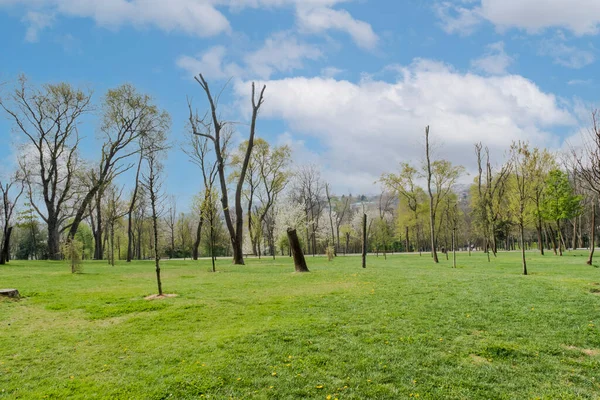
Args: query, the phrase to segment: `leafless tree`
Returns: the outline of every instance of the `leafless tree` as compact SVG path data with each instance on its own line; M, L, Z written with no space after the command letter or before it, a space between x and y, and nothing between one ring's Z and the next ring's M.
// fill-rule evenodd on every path
M255 83L252 83L251 101L252 105L252 112L248 144L236 186L235 197L235 226L230 212L225 171L225 159L222 153L222 141L221 132L226 122L220 120L217 109L219 97L213 98L208 84L201 73L195 78L204 91L210 105L209 113L211 122L207 123L205 119L199 119L193 112L190 104L190 121L193 128L199 125L204 125L208 130L194 131L194 134L199 135L211 140L216 157L218 174L221 190L221 201L226 225L229 232L233 251L233 264L244 265L243 252L243 219L242 196L243 187L254 144L256 125L259 110L264 101L265 85L256 97Z

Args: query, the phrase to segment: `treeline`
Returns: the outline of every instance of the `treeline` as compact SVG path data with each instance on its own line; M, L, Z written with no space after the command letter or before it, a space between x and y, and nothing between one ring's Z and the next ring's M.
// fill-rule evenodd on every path
M600 135L595 118L584 148L560 155L520 142L513 143L505 160L492 160L488 150L481 142L474 145L472 154L478 168L472 184L465 185L466 168L436 157L430 150L429 126L426 130L422 164L401 163L398 169L381 175L381 194L369 197L333 193L317 165L291 165L291 147L275 146L256 136L256 127L266 88L251 87L251 119L246 140L236 146L232 143L234 125L219 118L218 102L201 74L196 79L209 104L207 112L198 112L190 102L186 133L176 141L170 133L170 115L157 107L154 100L127 84L108 91L98 106L92 102L92 94L67 83L32 86L24 77L0 99L0 104L19 138L17 170L1 184L2 203L0 263L17 259L77 259L116 260L153 259L168 258L189 258L229 256L240 265L245 255L263 256L290 255L287 230L296 229L305 254L335 256L362 251L363 214L367 214L367 248L378 255L401 251L430 254L436 263L440 252L483 250L492 258L499 250L536 249L562 255L567 249L589 247L594 251L597 195L600 191ZM180 204L163 190L165 150L175 147L192 161L190 185L198 184L193 204ZM98 155L92 159L82 158L80 128L83 124L98 126ZM527 273L525 256L522 269Z

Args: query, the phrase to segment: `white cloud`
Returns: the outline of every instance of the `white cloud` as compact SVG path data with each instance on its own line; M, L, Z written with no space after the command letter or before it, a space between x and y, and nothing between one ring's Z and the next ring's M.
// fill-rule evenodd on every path
M243 68L235 63L226 63L227 49L222 46L213 47L206 52L195 57L182 56L177 59L176 64L193 76L201 72L206 76L215 79L227 79L233 77L255 79L269 79L274 72L289 72L303 67L305 60L316 60L322 56L322 52L315 46L302 42L295 36L287 32L279 32L266 39L262 47L243 56L244 64Z
M236 63L223 63L227 52L226 48L222 46L215 46L195 57L184 55L179 57L176 61L176 65L188 72L190 76L195 76L201 73L208 79L228 79L232 77L237 77L241 75L243 71Z
M337 176L343 184L340 190L346 190L350 182L362 182L361 191L372 191L366 183L376 181L382 172L394 170L400 160L420 161L422 155L422 138L425 125L430 125L434 142L438 144L438 154L457 163L473 168L472 146L474 142L481 141L490 147L497 157L501 157L513 139L529 140L539 146L557 146L560 140L549 131L558 126L576 124L576 119L569 111L562 108L554 95L542 92L533 82L517 75L485 77L470 73L460 73L445 64L424 60L416 60L412 65L402 68L396 81L390 82L365 79L358 83L319 77L311 78L300 77L267 81L266 103L261 111L261 118L284 120L294 135L320 141L322 148L320 154L331 175ZM244 106L248 104L249 82L236 82L235 92Z
M599 33L600 22L600 1L596 0L475 0L456 3L446 1L437 3L436 9L446 31L450 33L470 33L477 24L483 20L487 20L501 30L512 28L522 29L530 33L538 33L548 28L565 28L579 36Z
M0 6L22 6L29 12L62 15L70 17L91 18L100 26L116 29L124 25L130 24L138 28L153 27L169 32L174 31L196 36L204 37L211 36L230 31L230 26L226 17L216 8L215 1L211 0L101 0L0 0Z
M589 79L585 80L579 79L572 79L574 80L570 80L566 83L569 85L588 85L592 84L593 80Z
M463 35L468 35L472 33L478 25L482 22L482 18L477 7L472 9L460 6L450 2L445 1L436 4L434 8L442 24L442 29L447 33L453 34L456 33Z
M301 28L309 32L320 33L331 29L338 30L348 33L353 39L358 46L367 49L372 49L376 47L378 42L378 37L373 31L372 27L368 23L355 19L345 10L336 10L326 7L309 7L303 6L298 8L297 13L298 21Z
M137 28L153 27L168 32L174 31L194 36L207 37L229 32L231 28L229 21L219 8L228 7L234 11L249 7L261 8L268 7L293 7L296 12L297 23L303 29L312 33L323 33L329 30L338 30L348 33L360 47L371 49L376 46L378 38L368 23L355 19L345 10L331 8L348 0L130 0L0 0L0 7L11 7L20 6L24 8L27 15L24 19L29 25L27 40L36 40L38 31L49 26L50 20L42 20L42 16L60 15L70 17L91 18L100 26L115 29L125 25L132 25Z
M281 32L268 37L261 48L254 52L248 54L243 58L248 69L252 71L252 75L264 79L268 79L275 71L284 72L289 72L293 70L302 68L304 59L315 60L322 57L322 52L316 47L299 41L297 37L287 32Z
M327 67L326 67L321 70L321 76L329 78L333 78L345 72L345 70L336 67L331 66Z
M476 69L493 75L501 75L506 74L508 68L515 60L504 51L504 42L499 42L488 45L485 54L479 58L471 61L471 66Z
M568 45L559 38L554 39L542 40L538 54L552 57L555 63L570 68L579 69L591 64L595 61L595 56L593 52L581 49Z
M22 19L28 26L26 31L25 40L31 43L37 42L39 39L39 32L51 26L54 20L54 16L50 14L40 13L42 12L29 11Z

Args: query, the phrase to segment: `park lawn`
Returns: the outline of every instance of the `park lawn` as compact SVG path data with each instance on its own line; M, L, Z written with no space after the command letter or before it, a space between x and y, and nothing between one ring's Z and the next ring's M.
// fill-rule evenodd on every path
M457 270L445 259L435 266L428 255L369 256L367 269L360 268L360 257L341 256L331 263L322 257L307 257L311 273L296 274L289 258L248 260L247 266L232 266L229 260L218 260L217 273L209 273L209 261L163 261L163 286L166 293L176 293L178 297L148 301L143 298L157 291L152 262L121 263L113 268L101 262L86 262L83 273L72 275L65 263L13 261L0 269L0 287L17 287L24 297L21 301L0 300L0 399L67 399L116 398L139 399L253 398L260 399L369 399L426 398L451 399L600 398L600 294L600 268L585 266L585 252L570 252L561 257L528 253L530 276L521 276L520 253L501 253L489 263L484 255L459 253Z

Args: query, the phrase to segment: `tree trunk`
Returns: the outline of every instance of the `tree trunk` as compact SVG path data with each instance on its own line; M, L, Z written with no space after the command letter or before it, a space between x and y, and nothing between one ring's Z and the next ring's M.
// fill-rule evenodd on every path
M367 245L367 215L363 213L363 225L362 246L362 268L366 268Z
M563 244L562 231L559 220L557 220L556 223L557 225L558 241L559 255L562 256L563 254Z
M49 259L54 260L61 260L60 243L60 238L58 222L49 220L48 223L48 253Z
M202 216L201 216L197 226L196 237L192 247L192 257L194 261L198 260L199 252L199 248L201 240L201 234L203 222L203 220Z
M593 200L592 207L591 223L590 236L590 250L589 257L587 263L587 265L592 265L595 248L596 226L596 202L597 201Z
M288 239L291 251L294 260L295 272L309 272L304 255L302 251L300 243L295 229L288 229L287 232Z
M542 232L541 221L538 220L536 227L538 239L538 248L540 252L541 255L544 255L544 247L542 237Z
M10 238L12 233L13 227L11 226L6 229L4 235L4 239L1 250L0 251L0 265L4 265L6 263L10 261Z
M452 242L453 260L453 268L456 268L456 238L455 240L456 232L456 228L453 228L452 235Z
M525 252L524 239L524 224L520 222L519 228L520 226L520 239L521 247L522 259L523 271L523 275L528 275L527 271L526 260Z

